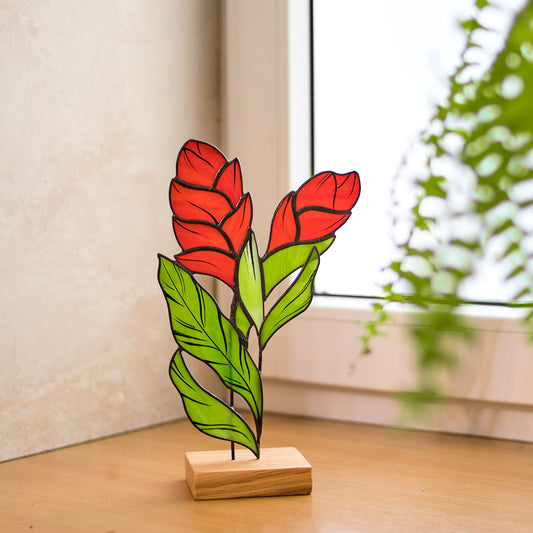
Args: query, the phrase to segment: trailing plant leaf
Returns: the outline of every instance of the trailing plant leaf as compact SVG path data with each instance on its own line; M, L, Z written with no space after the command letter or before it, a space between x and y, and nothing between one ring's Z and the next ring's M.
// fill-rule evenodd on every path
M235 328L219 310L212 298L183 267L160 255L159 282L166 298L172 331L179 346L193 356L206 363L216 372L226 387L241 395L250 407L258 426L262 416L262 387L259 372L247 351L240 341L239 336Z
M378 336L385 336L386 334L383 330L383 326L390 321L390 315L386 312L384 304L381 302L373 304L373 310L375 314L375 318L372 322L367 322L364 326L365 331L360 339L362 344L361 353L363 355L367 355L371 353L371 340Z
M296 279L276 303L266 317L260 332L260 346L262 350L274 333L290 320L303 312L307 309L311 302L313 294L313 284L319 264L319 252L314 246L301 271Z
M472 340L473 336L473 330L466 327L460 317L454 313L450 313L450 309L445 305L440 305L440 309L434 308L431 313L421 315L413 327L412 333L420 348L418 352L418 366L424 371L443 368L448 369L452 369L456 367L457 363L455 355L451 348L446 347L445 342L445 338L453 338L459 340ZM439 339L435 343L435 337Z
M430 385L425 386L421 386L418 390L401 392L397 394L398 399L407 407L417 414L422 414L426 411L428 407L441 404L445 401L440 391L437 387Z
M418 176L419 195L407 218L410 228L409 237L398 244L398 255L387 268L396 275L395 280L384 287L384 302L409 302L425 312L423 330L415 327L412 332L419 359L420 386L432 392L439 390L431 377L454 362L454 355L443 348L449 336L466 331L461 316L456 314L459 306L467 303L462 296L463 284L474 275L477 261L495 241L502 244L499 259L506 268L508 282L521 281L520 288L514 291L523 307L533 307L533 261L529 260L533 225L526 211L532 200L533 172L533 107L531 97L533 91L533 4L531 0L515 16L503 48L485 73L478 70L475 78L469 74L471 51L485 47L479 37L488 31L482 24L485 9L493 9L493 2L478 0L476 15L462 24L466 33L467 43L459 66L449 81L450 94L446 103L438 106L421 140L429 148L425 175ZM373 336L377 335L387 318L382 306L377 306L375 319L368 326L363 337L363 350L367 351ZM436 216L421 209L423 202L430 195L444 200L445 212ZM478 238L466 237L455 230L467 216L478 224ZM465 260L458 264L449 264L443 251L458 245ZM412 262L415 258L424 259L424 273L409 268L407 258ZM459 135L462 144L452 150L447 148L447 135ZM524 318L531 329L533 339L533 311ZM447 280L445 292L439 292L438 279ZM454 194L459 185L463 201L457 204ZM403 177L401 173L396 178L396 183ZM509 305L514 306L518 303L514 299Z
M184 408L193 425L202 432L213 437L238 443L248 448L258 457L259 453L258 443L251 430L242 417L233 409L199 385L190 374L179 349L174 355L171 361L169 372L171 379L181 396Z

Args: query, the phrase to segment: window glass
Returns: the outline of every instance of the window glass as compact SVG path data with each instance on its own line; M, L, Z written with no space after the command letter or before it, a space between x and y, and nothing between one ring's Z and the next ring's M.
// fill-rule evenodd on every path
M406 153L410 154L407 162L409 172L415 174L422 166L424 153L415 145L417 134L426 126L435 106L447 97L448 78L458 63L466 40L459 22L471 16L475 0L377 0L373 2L356 2L348 0L314 0L313 31L314 65L314 171L329 170L340 172L356 170L360 173L362 186L361 198L350 220L338 233L338 242L323 258L316 281L316 293L326 293L371 296L380 294L378 284L386 275L382 270L392 257L391 186ZM464 296L477 300L505 300L508 296L499 281L503 274L492 263L481 265L477 282L469 285ZM407 208L414 199L413 191L403 180L401 189L395 190L395 197ZM487 286L493 287L488 295Z

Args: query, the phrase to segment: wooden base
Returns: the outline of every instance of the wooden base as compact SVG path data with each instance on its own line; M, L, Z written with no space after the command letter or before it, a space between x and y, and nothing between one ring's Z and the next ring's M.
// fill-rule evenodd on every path
M312 487L312 470L310 465L297 449L290 447L285 448L262 448L259 460L248 449L239 449L235 451L236 460L231 460L230 450L216 451L186 452L185 457L185 469L187 482L194 499L200 500L268 496L295 495L310 494Z

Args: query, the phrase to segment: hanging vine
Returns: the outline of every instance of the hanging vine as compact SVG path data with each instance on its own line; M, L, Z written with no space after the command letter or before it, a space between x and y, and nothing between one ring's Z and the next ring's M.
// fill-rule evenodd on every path
M416 177L417 200L408 213L406 238L397 243L398 256L386 267L393 275L392 281L383 286L384 299L374 305L375 318L367 324L363 338L363 352L369 353L373 337L383 334L383 326L391 319L386 305L392 301L410 304L421 313L410 330L416 348L419 377L419 388L406 397L417 402L437 401L440 397L436 377L438 371L454 366L457 362L447 340L451 338L470 339L473 333L459 312L460 307L469 303L463 296L463 289L475 274L481 258L490 254L505 270L504 281L512 293L508 306L524 308L524 320L533 343L533 99L533 2L529 1L515 16L503 46L488 69L480 70L478 59L484 50L487 35L493 31L483 23L489 10L501 9L488 0L477 0L475 16L462 23L467 39L459 66L449 80L449 98L437 108L420 140L427 151L424 174ZM395 187L400 187L407 167L397 176Z

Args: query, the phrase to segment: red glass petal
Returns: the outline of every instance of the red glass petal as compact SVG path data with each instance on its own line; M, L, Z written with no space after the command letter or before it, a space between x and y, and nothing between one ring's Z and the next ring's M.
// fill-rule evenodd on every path
M223 222L222 229L231 241L236 254L238 254L251 225L252 213L252 207L250 194L246 194L244 198L241 201L234 213Z
M206 187L211 187L215 180L217 173L222 166L226 163L226 159L221 152L214 147L206 143L193 140L189 140L181 149L178 155L176 166L177 177L181 180L185 182Z
M282 245L293 242L296 237L297 227L294 215L292 201L295 192L291 192L282 200L275 212L271 226L271 231L267 253Z
M211 224L200 222L193 222L183 221L174 216L173 223L175 236L181 248L185 251L192 248L203 247L207 247L218 248L229 252L230 248L226 239L217 226Z
M225 193L230 199L234 207L240 201L242 194L242 177L240 165L237 159L235 159L227 165L216 180L215 187L218 191Z
M233 288L234 280L235 260L226 254L213 250L205 249L186 252L175 256L175 260L194 273L213 275Z
M349 218L350 214L326 212L315 210L303 211L299 216L300 226L301 227L299 241L303 241L320 239L333 233L337 229Z
M360 194L360 180L357 171L344 174L335 174L336 184L337 182L337 188L334 205L334 209L340 211L348 211L354 206L358 199Z
M336 186L334 176L332 172L323 172L314 176L305 182L299 189L296 194L296 209L298 210L308 206L319 206L333 208L333 203L336 191Z
M170 202L172 210L176 216L182 219L213 222L218 224L232 209L231 205L223 195L215 191L203 190L199 190L188 187L176 180L172 180L170 191Z
M340 211L346 211L352 208L359 196L360 190L360 183L358 174L354 172L343 174L338 174L331 172L322 172L311 178L300 187L296 194L296 209L299 210L307 206L317 206Z

